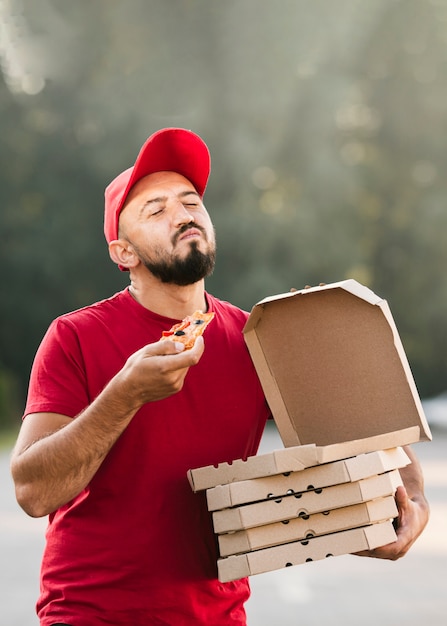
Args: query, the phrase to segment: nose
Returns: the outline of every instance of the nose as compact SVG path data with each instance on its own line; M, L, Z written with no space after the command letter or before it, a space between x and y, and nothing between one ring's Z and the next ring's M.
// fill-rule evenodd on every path
M176 226L180 226L184 224L190 223L194 221L194 218L182 202L177 199L173 204L173 220Z

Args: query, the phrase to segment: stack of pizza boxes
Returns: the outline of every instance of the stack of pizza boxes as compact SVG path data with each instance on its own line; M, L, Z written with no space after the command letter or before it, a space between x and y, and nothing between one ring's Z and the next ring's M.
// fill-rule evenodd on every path
M401 482L399 470L411 462L401 446L432 438L404 351L387 302L353 279L266 298L254 307L244 329L244 336L285 447L269 453L190 470L187 476L194 491L206 490L207 501L219 546L218 577L223 582L323 558L373 549L396 540L393 520L397 515L394 493Z

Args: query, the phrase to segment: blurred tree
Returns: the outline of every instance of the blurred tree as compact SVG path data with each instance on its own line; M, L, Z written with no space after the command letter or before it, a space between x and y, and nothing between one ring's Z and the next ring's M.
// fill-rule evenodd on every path
M0 17L4 20L0 50L5 81L0 83L1 140L0 145L1 248L0 327L0 367L19 383L23 398L33 354L50 320L56 315L109 295L128 281L110 262L102 233L103 189L114 175L131 164L143 140L162 126L184 126L199 132L211 147L213 170L205 200L217 228L219 258L215 273L208 281L209 290L248 309L265 295L353 276L388 299L423 396L446 389L447 367L444 357L447 339L446 292L446 184L442 175L446 161L444 102L446 98L447 2L364 0L315 1L283 0L280 5L262 0L170 0L100 0L91 5L45 0L0 0Z
M447 124L444 112L444 103L447 97L447 43L445 35L446 3L422 3L417 0L389 4L354 65L359 80L354 96L346 105L343 132L343 150L357 172L353 196L353 208L359 217L359 266L366 268L371 288L389 300L417 381L425 395L435 394L446 387L446 370L444 354L447 350L447 333L445 310L447 299L445 234L447 230L447 212L445 208L447 184L441 173L445 167L447 153L443 137ZM355 123L355 116L368 122L367 126Z

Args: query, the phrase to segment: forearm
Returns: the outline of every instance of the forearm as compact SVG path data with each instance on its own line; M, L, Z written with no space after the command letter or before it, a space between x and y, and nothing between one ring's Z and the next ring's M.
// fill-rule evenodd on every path
M89 483L114 444L140 407L149 402L161 400L178 392L182 387L188 369L199 361L204 349L203 338L199 337L192 349L184 352L184 346L171 341L162 341L147 345L129 357L122 370L118 372L92 404L73 420L57 414L35 414L25 418L11 461L11 470L16 488L16 496L19 503L29 515L38 517L46 515L69 501L81 492Z
M45 434L22 449L19 439L11 460L11 471L15 483L17 500L24 510L30 515L36 517L47 515L75 497L88 485L111 448L130 422L138 407L128 408L124 395L116 388L120 385L118 380L112 380L92 404L81 414L53 432Z

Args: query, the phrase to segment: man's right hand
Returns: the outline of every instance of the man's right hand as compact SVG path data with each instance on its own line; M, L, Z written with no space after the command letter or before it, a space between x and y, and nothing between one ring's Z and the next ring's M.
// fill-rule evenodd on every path
M174 394L182 389L185 378L190 367L198 363L204 351L204 342L202 337L198 337L192 349L185 350L183 343L164 340L149 344L130 356L122 370L117 374L114 381L118 389L122 386L123 391L126 395L131 406L137 409L148 402L159 400Z

